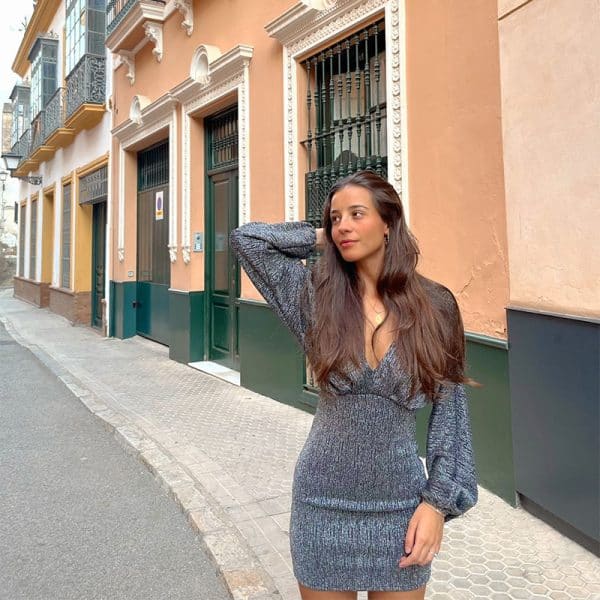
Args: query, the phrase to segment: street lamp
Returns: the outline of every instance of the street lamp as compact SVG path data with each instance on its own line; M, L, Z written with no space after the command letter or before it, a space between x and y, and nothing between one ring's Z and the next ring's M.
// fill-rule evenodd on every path
M14 172L17 168L21 159L21 156L15 153L11 152L2 153L1 157L4 161L6 168L10 173L11 176L20 180L26 181L32 185L42 185L42 176L15 176Z

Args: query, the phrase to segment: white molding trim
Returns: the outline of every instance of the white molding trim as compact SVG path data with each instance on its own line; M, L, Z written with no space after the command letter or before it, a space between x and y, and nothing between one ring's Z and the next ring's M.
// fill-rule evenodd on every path
M173 90L172 95L183 104L182 122L183 154L181 175L182 181L181 242L184 263L189 264L191 257L191 230L190 219L191 201L190 178L191 166L190 145L190 121L195 113L219 99L235 91L238 95L239 175L239 215L240 223L248 223L250 210L249 103L249 66L253 53L253 47L241 45L222 55L216 47L200 46L194 55L190 71L192 76ZM210 60L207 64L207 71L198 70L198 59L201 55ZM196 74L197 80L192 78Z
M172 263L176 262L178 249L177 240L177 183L178 167L177 162L178 148L177 125L177 113L178 109L177 104L173 103L171 123L169 125L169 241L168 246L170 261Z
M182 14L184 18L181 24L181 26L185 29L188 36L192 35L194 27L193 4L193 0L174 0L174 5L177 10Z
M43 189L40 189L38 193L37 202L36 241L36 251L35 280L41 283L42 275L42 247L43 241L42 236L44 222L47 217L45 210Z
M283 46L283 64L284 72L283 83L285 164L284 168L285 188L285 220L297 220L299 212L299 200L297 196L299 172L297 167L298 163L299 141L297 124L298 98L297 94L298 58L385 9L387 75L386 75L388 155L388 178L402 198L404 209L408 209L407 192L406 165L404 160L407 138L404 40L405 36L404 0L341 0L320 2L316 1L299 3L266 26L267 33L281 42Z
M163 52L163 26L159 23L149 21L144 24L144 29L145 35L154 45L152 52L158 62L162 62Z
M117 60L114 61L113 68L115 70L123 64L127 69L125 76L129 81L130 85L134 85L135 81L135 54L124 50L119 52L116 56Z
M124 244L125 220L125 151L122 145L119 145L119 184L118 207L117 243L117 254L119 262L124 262L125 255Z

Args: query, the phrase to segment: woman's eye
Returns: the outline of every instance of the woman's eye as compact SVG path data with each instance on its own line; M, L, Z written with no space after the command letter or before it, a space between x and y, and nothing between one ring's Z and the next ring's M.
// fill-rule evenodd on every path
M353 214L354 217L358 217L359 218L363 216L363 213L360 211L355 211Z
M337 223L339 221L339 217L337 216L332 216L331 219L332 223Z

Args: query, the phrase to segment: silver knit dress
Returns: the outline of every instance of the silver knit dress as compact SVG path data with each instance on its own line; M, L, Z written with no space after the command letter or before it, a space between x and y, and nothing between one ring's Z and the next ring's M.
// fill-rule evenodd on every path
M363 356L361 369L352 369L345 378L333 374L328 383L327 395L320 398L311 429L297 462L294 473L290 528L290 543L295 577L306 587L318 590L354 590L405 591L418 589L430 578L430 566L398 567L398 561L404 554L404 543L409 520L422 499L444 512L447 521L463 513L477 502L477 490L466 396L462 385L450 384L443 387L443 399L433 406L428 426L426 459L428 478L419 455L416 440L416 411L427 403L424 394L410 395L410 382L393 343L376 368L371 368ZM302 262L315 248L316 230L307 222L278 224L249 223L231 232L231 244L250 279L304 348L305 333L311 318L301 301L304 288L311 285L310 272ZM431 299L450 319L457 318L458 308L451 292L439 284L426 280Z

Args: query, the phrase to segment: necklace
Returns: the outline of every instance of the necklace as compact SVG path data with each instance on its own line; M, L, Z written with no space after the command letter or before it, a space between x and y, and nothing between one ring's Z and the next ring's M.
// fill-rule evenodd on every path
M374 319L376 325L380 325L383 321L386 314L385 307L385 305L381 311L377 311L377 310L373 304L367 299L367 301L370 305L374 312L376 313Z

